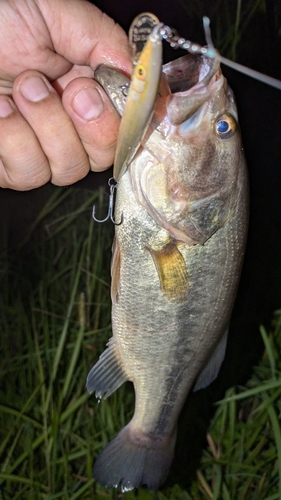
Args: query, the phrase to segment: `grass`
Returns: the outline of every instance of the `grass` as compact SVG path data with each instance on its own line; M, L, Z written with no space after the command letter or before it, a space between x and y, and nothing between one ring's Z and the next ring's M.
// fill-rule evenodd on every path
M247 38L247 29L252 20L254 15L265 14L266 8L265 0L238 0L230 4L221 0L215 3L213 10L212 17L215 21L214 26L214 34L216 45L221 53L225 55L235 62L237 59L237 52L239 44L243 38Z
M1 287L1 351L2 355L1 378L1 443L0 447L1 459L0 485L2 498L82 498L83 493L94 490L91 478L94 451L108 440L108 432L117 430L118 420L122 426L122 414L117 416L113 398L112 412L107 415L106 408L109 403L103 402L97 409L92 397L90 402L85 390L85 378L89 368L103 347L105 339L110 337L109 267L111 236L98 225L93 235L93 222L90 216L90 208L98 194L84 196L84 203L73 209L73 193L69 189L62 213L60 209L65 193L55 189L51 198L53 209L49 215L49 209L45 206L34 227L43 222L43 230L37 232L36 244L28 251L25 246L15 250L14 255L3 259ZM31 270L26 262L31 263ZM96 429L96 421L100 422Z
M108 491L94 483L91 473L95 457L112 437L130 419L133 409L133 392L126 384L107 400L99 403L85 392L85 380L89 369L103 350L106 342L111 337L109 272L112 236L112 225L95 225L91 219L91 207L101 199L101 194L53 188L48 202L25 238L33 244L17 246L10 255L3 248L1 258L0 336L2 361L0 375L1 380L0 399L0 499L54 500L94 499L195 500L207 499L240 500L276 500L281 498L281 435L280 430L281 360L279 346L281 342L281 312L276 312L271 333L260 329L265 346L263 358L245 387L229 389L224 400L219 402L208 432L208 447L204 450L197 477L186 491L176 485L156 493L143 490L122 494L116 491Z
M238 56L237 52L240 42L247 39L249 26L252 21L254 16L266 16L266 0L237 0L230 2L223 0L201 0L197 2L189 2L186 0L182 0L188 14L202 20L204 15L208 15L211 22L211 28L213 41L216 47L222 55L236 61ZM275 6L275 13L277 18L277 6Z
M257 499L276 500L281 498L281 391L281 358L280 354L281 332L281 311L277 311L274 318L272 331L267 333L262 326L260 330L265 346L264 356L254 370L253 374L246 387L241 387L236 390L232 388L228 390L223 401L219 402L207 436L209 447L204 453L201 461L202 487L208 499Z

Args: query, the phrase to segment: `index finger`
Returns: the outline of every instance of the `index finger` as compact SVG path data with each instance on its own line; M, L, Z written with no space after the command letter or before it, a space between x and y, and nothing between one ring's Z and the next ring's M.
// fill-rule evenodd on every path
M80 65L88 65L94 68L99 64L102 63L117 67L127 73L131 73L131 61L127 35L121 27L94 5L85 0L61 0L54 3L50 0L36 0L41 11L51 36L55 52L59 54L72 63Z

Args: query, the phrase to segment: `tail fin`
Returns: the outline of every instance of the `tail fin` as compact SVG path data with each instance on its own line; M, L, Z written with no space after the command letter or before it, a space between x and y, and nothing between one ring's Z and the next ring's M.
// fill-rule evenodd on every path
M149 489L157 490L162 483L166 480L173 458L176 435L176 431L170 436L164 440L154 439L145 435L138 431L132 430L129 423L105 448L99 456L94 466L93 475L99 484L108 488L118 487L120 484L122 492L128 491L145 484Z

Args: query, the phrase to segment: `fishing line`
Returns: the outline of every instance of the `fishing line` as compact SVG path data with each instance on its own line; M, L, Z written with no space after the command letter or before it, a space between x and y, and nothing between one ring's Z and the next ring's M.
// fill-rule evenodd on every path
M208 45L204 47L191 41L179 36L175 30L164 24L159 30L160 35L161 35L163 40L167 41L173 49L181 48L187 51L192 54L199 54L204 55L211 58L216 58L217 53L213 46L208 44Z
M159 30L163 32L163 39L167 41L173 49L181 48L186 50L191 53L196 53L204 55L211 58L217 57L220 62L225 65L239 72L257 80L263 83L278 89L281 90L281 81L273 77L264 74L242 65L222 56L215 50L211 35L210 19L204 15L203 20L203 24L206 42L207 42L207 46L203 47L190 41L178 36L175 30L172 30L169 26L165 25Z

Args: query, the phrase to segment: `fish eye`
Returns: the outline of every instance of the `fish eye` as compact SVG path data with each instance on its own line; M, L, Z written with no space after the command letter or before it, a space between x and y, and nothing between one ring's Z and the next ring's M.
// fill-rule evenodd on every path
M233 116L227 113L226 113L222 115L216 120L215 127L216 133L219 137L223 139L230 138L234 133L236 129L237 125L236 121Z
M143 80L144 80L146 76L146 72L144 66L141 64L139 64L137 68L137 71L136 71L138 79Z

